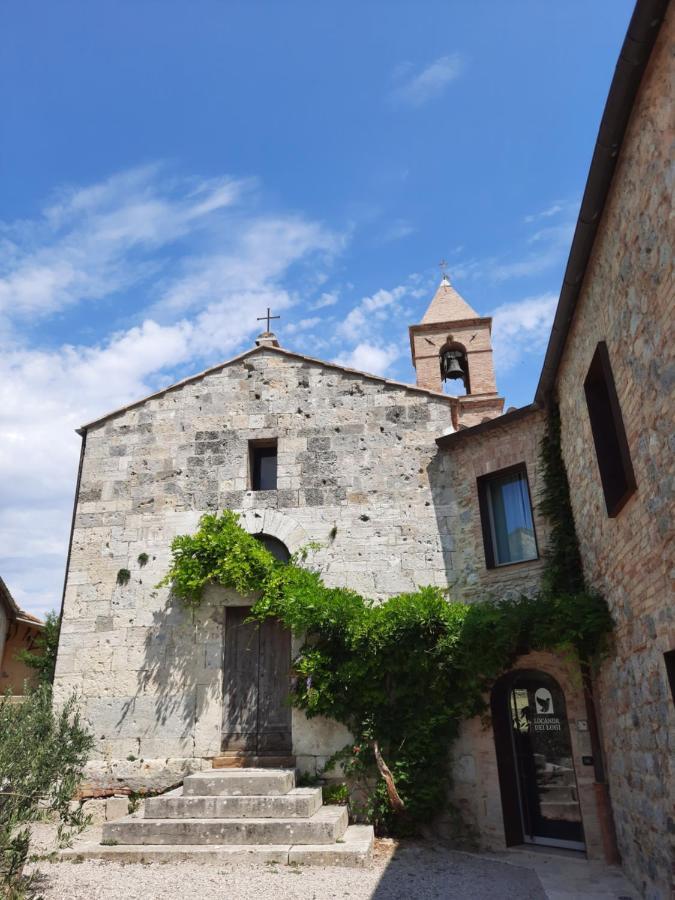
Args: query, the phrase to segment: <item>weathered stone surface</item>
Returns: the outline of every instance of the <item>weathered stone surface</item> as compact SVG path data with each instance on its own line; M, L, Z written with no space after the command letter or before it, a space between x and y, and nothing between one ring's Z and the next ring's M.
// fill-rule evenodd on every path
M625 870L646 897L669 898L673 887L673 798L675 794L675 713L662 654L675 648L675 606L673 602L673 550L675 482L673 472L673 387L675 383L673 324L674 297L672 251L672 85L675 74L675 10L671 4L637 96L566 344L556 384L561 413L563 453L569 477L573 509L587 579L609 602L615 624L613 650L602 666L597 702L601 721L619 850ZM606 343L638 489L613 519L607 514L584 392L584 382L599 340Z
M109 846L93 843L85 843L60 851L60 859L67 861L79 861L93 859L127 863L198 862L207 864L228 863L288 864L344 866L364 866L372 855L373 829L369 826L348 826L340 842L330 845L248 845L119 845Z
M307 818L315 814L322 804L321 788L293 788L287 794L266 796L184 796L181 788L160 797L148 798L145 802L145 817L152 818L259 818L276 817L287 818L296 817Z
M60 851L59 858L65 861L76 862L93 859L122 863L127 863L200 862L206 864L223 863L242 864L252 863L265 864L273 863L287 864L290 850L290 845L167 845L104 845L88 842Z
M452 522L436 514L430 482L437 450L435 438L450 425L452 400L261 348L253 355L151 399L88 429L64 610L63 630L55 684L56 701L77 688L96 737L95 757L87 771L87 782L98 788L125 783L133 788L175 784L173 760L182 760L180 768L195 768L221 751L223 616L219 597L211 598L194 616L172 600L168 589L155 587L169 565L171 540L178 534L194 532L202 512L226 507L239 510L249 531L271 533L294 551L313 540L323 545L312 557L329 584L349 586L380 599L430 582L442 588L454 580ZM324 760L350 740L344 729L293 713L293 754ZM271 438L278 439L278 491L249 491L248 440ZM115 583L121 567L132 572L127 586ZM141 552L149 556L146 566L137 562Z
M345 866L361 866L366 864L371 857L374 840L374 832L372 826L352 825L346 829L340 841L332 845L295 845L290 848L289 855L289 863L301 865Z
M230 797L253 796L276 796L288 794L295 784L294 772L290 770L255 769L206 771L189 776L184 780L183 791L185 797L226 796Z
M327 806L321 808L312 816L306 819L296 818L196 819L138 819L130 817L114 822L106 822L103 826L103 841L115 841L122 844L330 844L340 839L348 825L347 807Z
M114 821L123 818L129 814L129 798L125 796L126 797L114 797L108 798L105 802L105 817L106 821Z

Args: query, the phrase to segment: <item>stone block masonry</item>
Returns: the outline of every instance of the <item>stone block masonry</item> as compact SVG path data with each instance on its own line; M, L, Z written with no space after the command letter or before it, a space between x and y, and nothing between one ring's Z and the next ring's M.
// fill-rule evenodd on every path
M168 590L154 587L168 569L172 537L195 530L202 513L230 508L241 511L247 529L272 533L293 550L312 540L323 546L311 559L329 584L345 586L381 599L428 583L443 588L457 579L453 550L461 525L454 491L434 488L436 437L450 426L452 399L312 362L283 351L260 347L253 353L88 427L55 684L57 699L78 690L97 743L89 773L91 787L170 785L220 751L223 669L222 599L212 598L193 616L171 600ZM349 738L334 722L308 722L294 710L294 750L302 767L312 772ZM273 438L278 441L278 490L250 491L248 441ZM128 585L117 585L117 572L124 567L132 573ZM147 565L137 561L141 553L149 555Z

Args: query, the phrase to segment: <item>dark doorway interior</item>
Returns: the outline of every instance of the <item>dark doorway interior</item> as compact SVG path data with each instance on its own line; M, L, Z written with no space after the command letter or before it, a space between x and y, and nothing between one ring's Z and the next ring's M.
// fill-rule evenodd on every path
M253 536L262 543L272 554L277 560L283 563L289 562L291 555L285 544L276 537L261 532Z
M524 670L510 673L499 680L492 691L492 713L507 845L526 843L564 847L581 850L585 849L583 830L564 696L561 688L551 676L537 671Z
M260 755L290 754L292 748L291 711L288 701L290 679L291 635L279 622L270 619L262 623L246 622L251 607L227 607L225 613L224 670L222 751L239 751Z

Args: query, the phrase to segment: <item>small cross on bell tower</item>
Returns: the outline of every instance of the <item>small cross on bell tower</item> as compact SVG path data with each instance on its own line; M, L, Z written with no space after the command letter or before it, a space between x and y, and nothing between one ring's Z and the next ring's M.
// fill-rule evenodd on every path
M450 280L447 271L447 267L448 263L445 259L441 259L439 263L439 267L441 271L442 276L441 285L450 285Z
M266 315L261 317L257 317L257 321L265 321L267 326L265 331L261 332L256 339L256 346L270 346L279 347L280 345L276 336L270 329L270 324L271 320L280 319L279 315L271 315L271 311L268 306Z

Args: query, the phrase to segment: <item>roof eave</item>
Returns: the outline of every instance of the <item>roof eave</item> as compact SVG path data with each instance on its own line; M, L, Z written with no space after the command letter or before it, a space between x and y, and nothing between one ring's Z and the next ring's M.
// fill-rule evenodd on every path
M446 435L442 435L436 439L437 446L443 449L454 446L471 437L512 424L533 414L541 411L541 407L535 403L518 408L491 419L466 428L461 429Z
M630 22L610 87L601 122L566 268L557 308L535 397L535 404L547 405L554 391L556 377L597 234L611 186L619 155L642 78L668 6L668 0L638 0Z
M418 386L397 381L330 362L311 357L278 347L267 345L260 345L252 348L228 360L166 387L154 393L110 412L79 427L75 432L83 436L87 430L129 410L133 409L167 393L199 380L208 375L221 370L238 362L258 352L267 352L276 353L315 365L339 371L346 374L369 379L396 388L427 395L439 400L447 401L451 406L458 399L451 395Z

